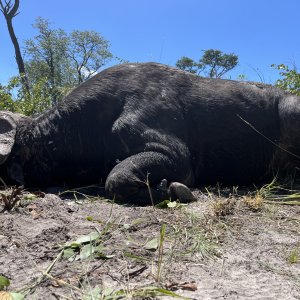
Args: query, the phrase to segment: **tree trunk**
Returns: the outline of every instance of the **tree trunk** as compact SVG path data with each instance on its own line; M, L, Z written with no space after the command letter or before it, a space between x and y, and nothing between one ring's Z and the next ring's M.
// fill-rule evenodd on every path
M28 80L26 74L24 62L22 57L19 44L15 34L14 31L12 23L12 19L6 19L6 21L10 37L14 47L15 51L15 56L18 67L19 74L21 77L22 82L27 93L29 93L29 87Z
M10 1L4 3L7 5L3 5L2 1L0 1L1 5L1 10L6 20L7 25L10 37L14 47L15 51L15 57L18 67L19 74L21 78L22 84L26 94L30 95L30 90L28 80L26 73L24 62L22 57L19 44L16 36L14 30L12 23L12 19L17 15L17 11L19 7L19 0L15 0L15 2L13 6L11 6Z

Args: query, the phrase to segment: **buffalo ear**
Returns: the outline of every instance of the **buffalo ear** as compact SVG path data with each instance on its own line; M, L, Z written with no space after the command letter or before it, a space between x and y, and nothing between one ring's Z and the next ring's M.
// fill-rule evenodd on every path
M12 113L6 112L0 112L0 165L3 164L8 157L11 152L15 140L16 128L17 126L15 120Z

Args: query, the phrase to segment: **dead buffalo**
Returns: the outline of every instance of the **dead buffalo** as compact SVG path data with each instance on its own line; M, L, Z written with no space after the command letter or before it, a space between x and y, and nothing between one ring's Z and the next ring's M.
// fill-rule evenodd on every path
M53 186L81 186L94 183L105 184L106 193L116 200L138 204L150 203L150 191L145 183L147 178L152 188L151 193L155 202L167 197L165 183L179 182L188 186L196 186L219 182L226 184L253 184L281 172L293 173L299 165L300 147L300 97L287 94L277 89L266 85L226 80L202 78L171 67L155 63L119 65L105 70L76 88L56 107L35 118L30 118L7 112L0 112L0 177L8 184L16 184L39 188Z

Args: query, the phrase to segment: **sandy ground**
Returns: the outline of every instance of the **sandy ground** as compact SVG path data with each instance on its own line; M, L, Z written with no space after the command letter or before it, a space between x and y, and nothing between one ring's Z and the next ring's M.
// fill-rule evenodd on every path
M264 204L256 210L246 204L242 197L232 196L226 199L216 194L203 194L196 189L193 193L199 200L186 206L163 209L148 207L135 207L123 206L99 199L61 199L53 194L47 194L43 197L21 196L22 200L13 210L0 212L0 275L10 278L11 284L7 290L22 293L29 299L173 299L175 294L166 295L169 290L185 299L300 299L300 206L292 205ZM98 236L95 240L90 236L85 242L78 242L78 238L93 232ZM87 247L94 250L84 252ZM78 244L69 244L77 240Z

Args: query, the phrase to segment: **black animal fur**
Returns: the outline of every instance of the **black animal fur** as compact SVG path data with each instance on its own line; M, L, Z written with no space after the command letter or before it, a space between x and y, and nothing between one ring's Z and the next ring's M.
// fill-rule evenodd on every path
M110 196L122 201L137 203L149 203L149 196L145 181L147 177L154 188L164 178L169 182L178 181L190 186L195 186L219 182L227 184L254 184L282 170L292 171L299 166L300 147L298 138L300 125L300 97L289 95L279 90L267 85L226 80L202 78L164 65L153 63L125 64L106 69L74 90L55 108L34 119L24 118L19 121L14 146L10 155L4 164L0 166L1 175L5 181L13 180L30 187L65 186L81 186L94 183L105 183L106 191ZM153 188L153 194L156 201L161 199L160 191Z

